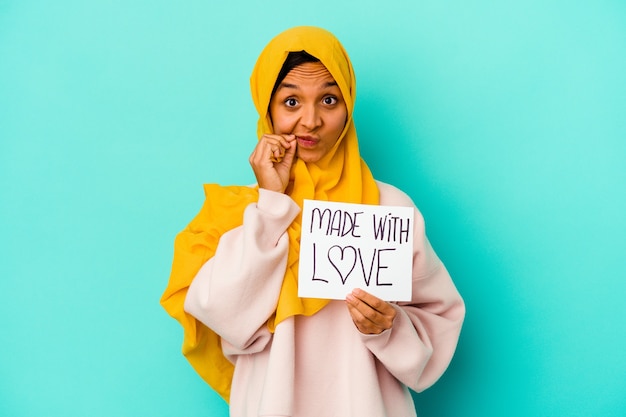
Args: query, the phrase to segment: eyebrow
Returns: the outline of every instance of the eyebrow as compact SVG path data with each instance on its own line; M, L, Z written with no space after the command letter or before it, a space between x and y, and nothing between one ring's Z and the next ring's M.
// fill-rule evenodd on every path
M299 86L298 85L284 82L281 82L277 90L277 91L283 88L287 88L299 90ZM334 81L330 81L325 83L324 82L323 89L329 88L337 85L338 84Z

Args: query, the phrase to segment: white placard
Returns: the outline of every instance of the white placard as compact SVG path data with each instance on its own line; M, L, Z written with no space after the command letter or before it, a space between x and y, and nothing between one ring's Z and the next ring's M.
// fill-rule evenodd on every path
M298 284L298 296L303 297L333 299L345 299L346 295L355 288L360 288L386 301L410 301L412 280L413 234L413 207L384 206L342 203L312 200L305 200L303 205Z

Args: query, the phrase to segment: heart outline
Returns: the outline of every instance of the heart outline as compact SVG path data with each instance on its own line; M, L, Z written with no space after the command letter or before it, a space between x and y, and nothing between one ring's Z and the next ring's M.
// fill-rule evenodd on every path
M345 285L346 280L355 268L357 259L357 252L355 248L351 246L342 247L338 245L333 245L328 250L327 257L332 266L336 270L339 275L343 285ZM353 261L352 265L350 269L344 277L340 269L336 264L331 257L331 251L336 252L332 250L337 248L340 252L340 256L339 260L341 261L343 266L344 257L346 249L351 249L353 256Z

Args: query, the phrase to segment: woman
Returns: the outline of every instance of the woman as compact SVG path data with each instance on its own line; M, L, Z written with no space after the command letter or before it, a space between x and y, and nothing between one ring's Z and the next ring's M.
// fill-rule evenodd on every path
M357 288L342 301L297 298L297 280L301 209L304 199L415 207L408 196L393 186L375 181L360 155L352 116L355 96L355 77L350 61L339 41L327 31L312 27L295 27L280 34L269 43L259 57L251 77L252 97L260 117L257 132L259 140L249 159L258 183L253 187L205 186L206 200L201 212L176 239L174 261L169 284L162 298L162 306L184 326L183 353L201 376L229 402L232 416L415 416L414 406L408 388L419 392L433 384L443 373L454 353L465 311L464 304L448 274L425 237L423 219L415 208L412 302L391 304Z

